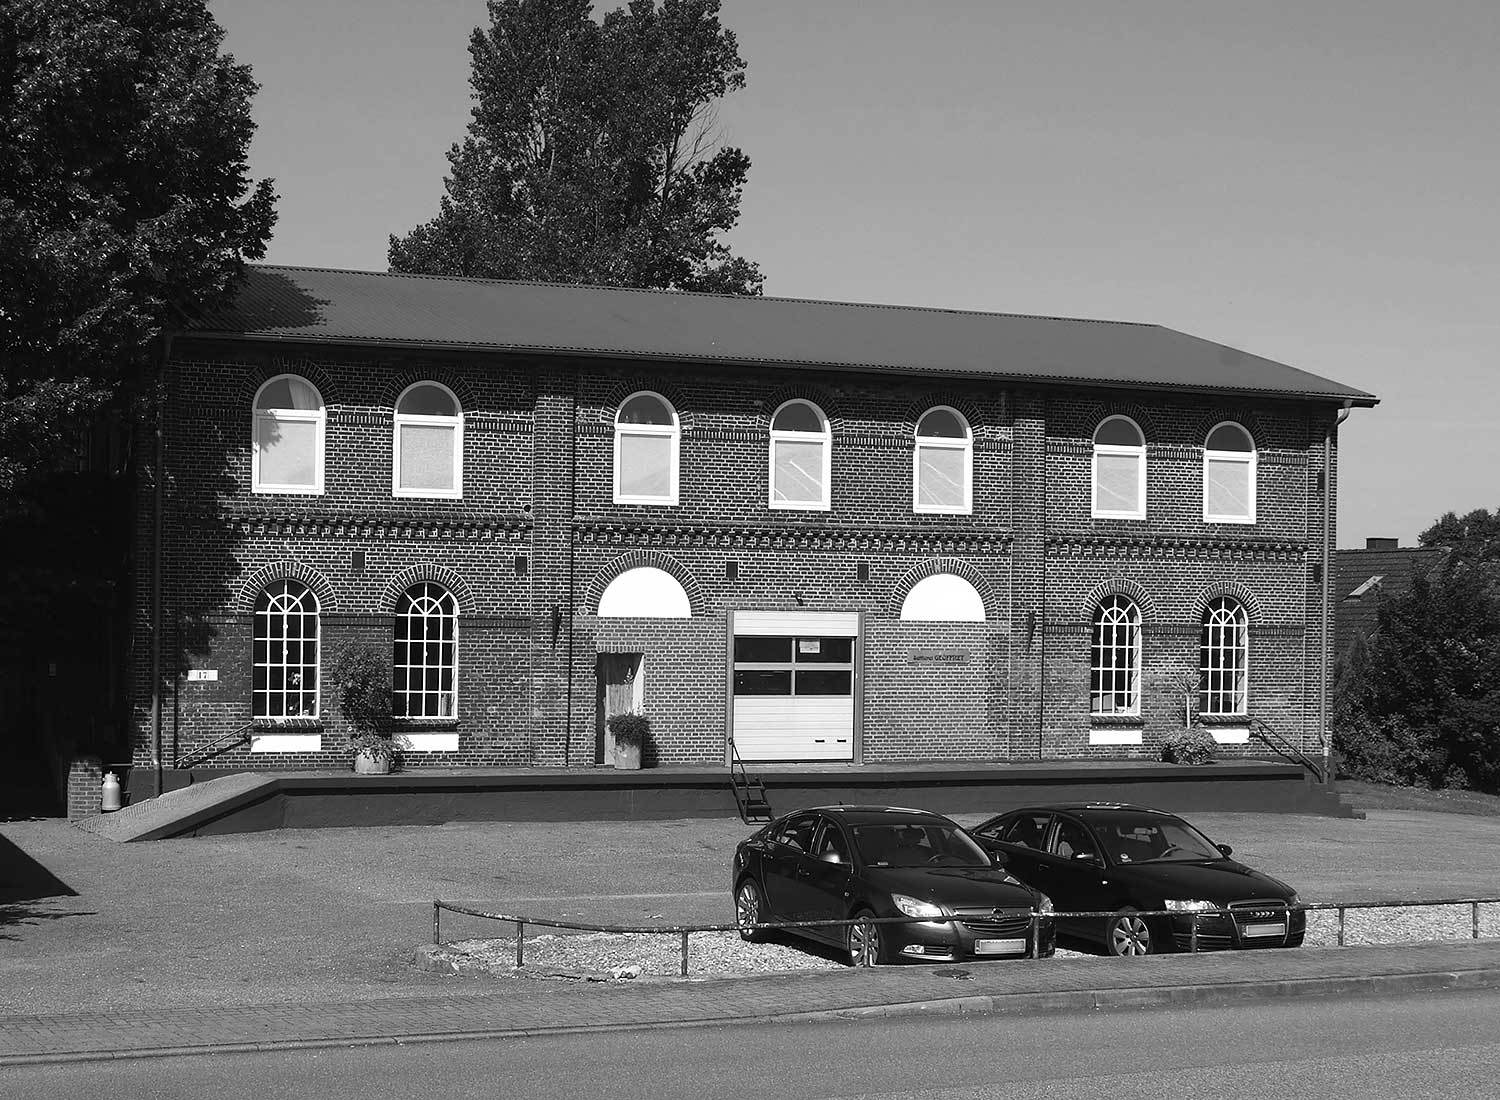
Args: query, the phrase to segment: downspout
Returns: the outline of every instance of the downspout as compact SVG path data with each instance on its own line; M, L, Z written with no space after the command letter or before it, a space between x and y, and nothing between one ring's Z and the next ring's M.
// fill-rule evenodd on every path
M573 707L574 673L574 620L576 589L576 509L578 454L577 434L578 416L578 372L575 365L570 371L570 468L569 507L567 521L568 553L568 606L566 612L567 643L566 647L567 667L565 682L566 698L565 702L564 769L571 767L571 728Z
M163 345L154 397L154 430L153 497L150 613L151 617L151 695L153 797L159 797L163 792L164 779L162 758L163 718L161 677L162 653L162 588L164 477L164 401L166 386L166 372L171 353L173 334L169 329L163 335Z
M1329 707L1331 641L1330 632L1331 611L1332 533L1334 499L1332 449L1338 428L1350 415L1353 402L1345 401L1334 422L1326 429L1323 450L1323 484L1324 488L1323 511L1321 621L1321 651L1320 671L1319 728L1322 745L1324 784L1331 786L1333 782L1331 767L1331 734L1328 727Z

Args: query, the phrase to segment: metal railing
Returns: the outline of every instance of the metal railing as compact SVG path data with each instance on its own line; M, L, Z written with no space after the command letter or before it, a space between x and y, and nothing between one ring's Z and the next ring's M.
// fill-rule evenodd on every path
M1320 785L1327 783L1322 767L1287 738L1260 718L1251 717L1248 722L1250 735L1263 743L1288 762L1298 764L1308 771Z
M679 936L681 949L680 976L689 976L689 936L694 933L786 930L801 928L888 924L962 924L961 918L939 921L908 917L867 917L833 920L760 922L755 924L655 925L637 926L584 924L477 910L434 899L433 904L433 944L441 943L441 915L442 911L515 924L515 967L524 968L525 933L528 926L569 931L614 934L655 934ZM1367 902L1301 903L1287 907L1288 923L1293 912L1338 912L1337 947L1346 947L1347 911L1469 905L1471 909L1471 939L1480 940L1480 905L1500 903L1500 897ZM1155 918L1190 918L1189 952L1198 953L1201 922L1205 918L1233 917L1238 910L1229 907L1197 910L1126 910L1133 916ZM1121 910L1039 912L1030 910L1028 958L1038 959L1042 921L1063 918L1111 918L1123 915ZM855 965L872 965L867 956Z
M176 769L186 768L252 739L251 731L255 724L252 720L226 734L220 736L205 746L199 747L176 759L172 766Z

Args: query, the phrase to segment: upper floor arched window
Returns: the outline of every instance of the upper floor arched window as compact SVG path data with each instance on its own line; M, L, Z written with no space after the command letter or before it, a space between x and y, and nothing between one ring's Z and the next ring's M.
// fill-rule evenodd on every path
M680 422L672 405L660 394L645 391L634 394L622 403L616 414L614 436L614 503L673 505L678 503L679 483Z
M1122 415L1113 415L1102 421L1094 433L1092 468L1092 515L1101 518L1142 519L1146 513L1146 451L1143 433L1134 420Z
M914 477L914 512L966 514L972 511L972 434L966 418L952 408L940 406L927 411L917 423L915 434Z
M393 464L393 495L400 497L431 497L458 498L462 495L463 418L460 403L450 389L436 382L424 381L408 387L397 400L394 419Z
M1245 608L1237 601L1227 598L1219 598L1212 601L1204 611L1200 642L1199 710L1206 715L1247 715L1248 623Z
M322 396L310 382L298 375L284 374L268 380L257 390L253 406L252 491L261 493L319 494L323 493L325 424L325 411Z
M260 594L255 604L252 646L252 716L257 719L315 718L319 713L319 604L316 596L307 586L296 580L286 579L273 584Z
M1125 596L1116 595L1105 599L1095 612L1092 627L1090 685L1090 712L1094 715L1139 715L1141 704L1140 682L1141 670L1141 618L1137 605Z
M1216 426L1206 437L1204 455L1204 494L1203 515L1205 522L1253 524L1256 516L1256 451L1253 439L1240 424L1225 422Z
M826 415L814 404L804 400L792 400L781 405L772 416L769 447L770 487L769 507L779 509L825 510L830 509L831 453L831 434Z

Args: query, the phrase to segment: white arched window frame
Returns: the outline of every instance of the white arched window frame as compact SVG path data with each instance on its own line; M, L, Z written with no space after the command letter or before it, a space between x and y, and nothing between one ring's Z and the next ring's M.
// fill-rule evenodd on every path
M455 597L440 584L421 582L407 589L398 600L395 614L392 668L392 710L395 717L421 719L456 717L457 682L458 610Z
M458 499L463 496L463 411L456 395L446 386L428 379L406 387L396 402L393 429L393 496L405 497Z
M1243 716L1248 714L1248 617L1244 606L1234 599L1220 598L1212 601L1204 612L1200 643L1199 710L1201 714L1216 716Z
M320 608L316 595L303 583L288 579L273 583L259 595L255 606L252 645L252 716L258 720L279 721L316 718L319 712Z
M772 416L769 444L769 505L772 509L829 510L831 506L831 430L826 416L816 404L801 399L784 402Z
M1095 612L1092 625L1090 675L1090 714L1098 716L1139 716L1141 712L1141 621L1138 607L1127 597L1116 595L1104 600Z
M903 601L900 616L901 621L951 622L983 622L986 618L983 600L979 593L967 579L951 573L938 573L922 579L908 593Z
M913 470L913 509L915 513L968 514L972 512L972 432L966 418L954 408L938 405L923 414L916 425Z
M1144 519L1146 514L1146 452L1144 435L1136 421L1122 415L1113 415L1101 422L1094 434L1092 462L1092 515L1097 518Z
M613 497L615 503L658 505L676 505L679 500L680 421L670 401L654 391L639 391L621 403L615 418L613 461L614 474Z
M257 390L252 408L252 491L256 493L319 495L323 493L326 414L323 400L317 388L305 378L294 374L282 374L268 380Z
M1253 438L1243 425L1227 420L1215 426L1208 434L1205 441L1203 480L1204 491L1203 517L1205 522L1246 524L1254 524L1256 519L1257 454Z

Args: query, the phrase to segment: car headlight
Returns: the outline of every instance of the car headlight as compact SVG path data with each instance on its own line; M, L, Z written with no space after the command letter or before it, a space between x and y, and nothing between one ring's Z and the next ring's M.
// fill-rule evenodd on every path
M1183 900L1169 899L1164 902L1164 909L1178 911L1193 911L1216 910L1222 907L1217 903L1203 900Z
M892 899L896 907L906 916L928 920L947 920L951 915L943 906L933 903L898 894L893 894Z
M1038 913L1045 915L1053 914L1055 911L1054 903L1050 897L1044 894L1038 894L1036 906Z

